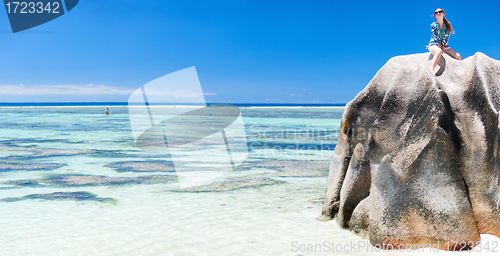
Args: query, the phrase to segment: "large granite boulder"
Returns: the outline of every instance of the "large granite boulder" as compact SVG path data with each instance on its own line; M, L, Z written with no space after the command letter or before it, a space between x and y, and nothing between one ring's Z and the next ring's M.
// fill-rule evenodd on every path
M373 245L391 249L410 245L452 250L470 249L480 241L480 234L490 234L500 237L500 148L499 128L500 92L500 62L480 53L461 61L456 60L444 54L438 64L439 70L435 77L428 71L432 55L427 53L393 57L380 69L364 90L346 105L340 128L338 142L330 167L327 190L323 202L322 219L335 219L339 225L369 239Z

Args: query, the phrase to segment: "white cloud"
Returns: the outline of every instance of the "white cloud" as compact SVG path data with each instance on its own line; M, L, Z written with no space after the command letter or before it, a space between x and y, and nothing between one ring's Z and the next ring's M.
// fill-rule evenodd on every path
M22 84L18 85L0 85L0 94L5 95L124 95L131 94L134 90L129 89L120 87L104 85L95 85L91 84L83 85L70 85L66 84L58 85L38 85L28 86Z
M214 96L217 94L215 93L204 93L204 95Z

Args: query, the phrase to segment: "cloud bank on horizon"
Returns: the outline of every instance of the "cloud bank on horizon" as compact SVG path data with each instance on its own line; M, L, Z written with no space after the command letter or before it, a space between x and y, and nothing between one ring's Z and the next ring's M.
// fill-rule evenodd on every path
M5 95L127 95L131 94L133 90L116 86L100 85L87 84L87 85L67 85L63 84L61 85L32 85L28 86L22 84L18 85L0 85L0 94Z

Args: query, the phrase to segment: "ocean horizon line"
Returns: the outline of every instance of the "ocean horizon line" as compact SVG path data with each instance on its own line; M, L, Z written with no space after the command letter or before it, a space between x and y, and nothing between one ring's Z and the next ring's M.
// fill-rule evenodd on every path
M0 102L0 107L107 107L125 107L130 104L127 102ZM233 105L239 107L345 107L346 103L212 103L208 102L205 104L209 106L212 105L226 104ZM149 106L195 106L201 104L187 103L170 103L166 104L154 103L150 103Z

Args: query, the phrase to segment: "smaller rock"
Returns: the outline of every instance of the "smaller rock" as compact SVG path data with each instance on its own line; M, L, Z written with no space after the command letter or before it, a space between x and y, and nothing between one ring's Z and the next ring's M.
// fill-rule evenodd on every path
M76 192L56 192L48 194L32 194L22 197L17 197L5 198L0 200L2 202L13 202L32 199L55 200L62 200L85 201L94 201L111 204L116 204L117 200L113 198L103 198L89 192L81 191Z
M172 161L125 161L123 162L118 162L105 165L107 167L115 168L120 172L176 172Z
M246 188L250 188L276 184L285 183L284 181L280 181L268 178L260 177L237 177L224 181L218 182L214 182L206 185L186 188L174 191L179 192L213 192L228 191Z
M0 172L17 171L48 171L56 169L63 166L64 166L68 165L64 163L41 163L25 164L21 164L15 163L17 164L9 163L0 163Z
M90 175L57 175L45 179L33 180L19 180L6 182L6 184L28 187L65 187L88 186L97 186L133 184L156 184L173 182L177 180L175 175L148 176L144 177L113 177Z

